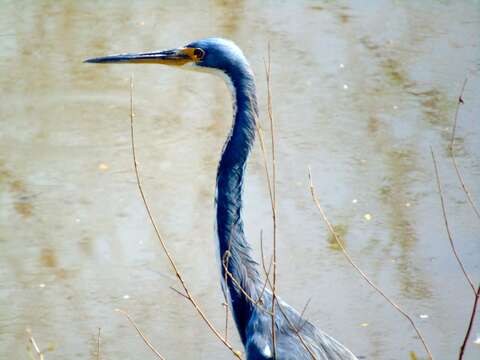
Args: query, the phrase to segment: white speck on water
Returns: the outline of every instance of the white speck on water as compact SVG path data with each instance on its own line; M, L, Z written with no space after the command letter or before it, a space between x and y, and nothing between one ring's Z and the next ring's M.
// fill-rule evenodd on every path
M127 300L131 298L130 297L127 293L126 295L123 295L123 299Z
M394 110L397 110L398 108L397 104L396 106L395 104L393 107Z
M347 84L344 84L343 87L343 89L347 90L349 88Z
M354 204L355 204L359 201L357 199L353 199L352 202Z
M42 283L40 283L39 286L41 288L45 288L46 286L46 284Z
M421 314L420 317L421 319L425 319L429 318L429 315L425 314Z
M406 207L410 207L412 205L408 202L406 203L405 204Z
M81 220L78 218L76 218L75 221L76 223L80 223Z
M477 337L474 341L474 344L479 345L480 345L480 335L477 335Z
M339 66L340 68L344 68L345 67L343 63L340 63Z

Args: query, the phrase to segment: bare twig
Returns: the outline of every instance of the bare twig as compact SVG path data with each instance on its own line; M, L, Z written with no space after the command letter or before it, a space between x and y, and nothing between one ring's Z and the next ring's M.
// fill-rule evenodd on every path
M451 140L449 148L451 156L455 171L463 190L472 209L480 221L480 212L472 197L468 187L466 185L463 176L460 171L456 160L455 151L455 137L459 113L460 105L464 104L463 96L464 92L468 79L465 77L458 99L453 122Z
M273 259L271 256L268 268L268 271L265 265L264 257L263 240L263 231L261 231L260 234L260 246L262 263L262 267L264 271L265 277L265 281L257 301L260 302L262 299L264 293L267 286L270 282L270 273L272 265Z
M317 360L317 358L303 338L300 333L300 331L293 323L288 316L283 308L283 307L280 302L277 301L278 309L279 307L280 311L284 317L287 321L290 327L294 332L298 338L301 343L307 351L312 358L313 360Z
M231 279L234 284L240 291L245 297L245 298L253 304L257 306L259 309L268 314L271 315L271 312L267 309L261 304L260 303L260 298L256 300L252 298L252 296L242 287L240 283L233 275L228 269L226 263L229 257L229 253L230 252L226 251L222 263L226 276Z
M176 293L186 299L189 300L188 296L187 296L180 291L175 288L172 286L169 287L169 288Z
M468 78L465 78L461 88L460 94L458 98L453 121L451 140L449 148L454 168L458 179L470 205L479 220L480 220L480 212L475 203L460 171L456 160L455 151L455 138L459 112L460 108L460 105L464 104L463 97ZM448 227L448 223L445 212L437 166L434 155L432 150L432 157L434 162L437 181L441 198L443 212L448 235L455 256L465 276L475 295L475 298L472 311L469 322L468 328L459 352L459 360L463 359L464 352L467 344L476 314L476 310L480 295L480 284L476 291L473 283L466 272L456 252Z
M199 306L196 300L192 295L183 278L175 262L173 257L170 253L155 221L142 187L139 172L135 146L133 120L134 116L133 109L133 80L131 77L130 84L130 120L131 140L132 154L137 186L138 188L145 208L149 219L154 229L156 237L159 241L164 252L173 270L185 293L184 295L189 301L208 327L221 342L231 351L233 355L239 359L242 358L240 351L234 349L232 345L226 340L214 326L203 311Z
M222 263L225 268L224 280L225 288L222 284L222 292L224 296L225 312L225 334L224 336L227 341L228 338L228 329L229 307L229 302L230 296L226 293L228 292L227 285L228 275L229 273L228 268L230 259L232 242L231 243L233 228L231 228L230 233L228 239L228 250L225 252ZM242 286L239 286L240 289L244 290ZM232 277L232 281L237 280Z
M268 59L265 64L265 68L267 85L267 104L268 116L270 124L272 161L272 200L271 198L272 206L273 238L273 263L272 286L272 306L271 310L272 324L272 335L273 355L273 359L276 359L276 343L275 324L276 286L277 264L277 259L276 250L277 246L276 241L277 234L276 205L276 170L275 131L272 102L271 85L271 63L270 42L268 45Z
M266 176L269 195L271 207L271 211L273 212L274 210L273 195L273 191L271 183L270 172L268 168L268 165L266 153L263 131L260 125L260 121L257 115L255 115L255 124L258 136L262 154L263 158L264 171L265 171Z
M300 342L311 356L313 360L317 360L317 359L315 355L304 340L300 333L300 330L296 328L285 312L283 308L277 298L276 300L279 308L282 314L285 318L289 324L290 328L294 331L295 335L298 337ZM270 288L273 287L272 283L271 283L269 275L270 268L269 266L268 272L265 263L265 259L263 251L263 247L262 232L261 233L261 259L262 267L264 271L266 277L266 281L270 284ZM302 326L304 325L303 323Z
M413 320L403 309L392 300L376 285L370 279L356 264L350 256L326 215L317 197L313 183L310 166L308 169L309 183L310 191L314 202L323 220L326 224L329 231L337 243L346 259L372 288L376 290L380 295L404 317L408 320L418 336L430 360L434 360L429 348L423 336Z
M266 286L265 284L260 296L256 302L241 286L241 285L228 270L226 266L229 256L227 251L222 262L224 267L225 274L229 277L238 289L243 293L247 300L256 306L261 310L265 312L271 316L272 315L269 311L259 304ZM311 356L313 360L317 359L315 355L301 336L300 331L307 321L305 320L299 329L295 326L288 316L278 300L278 298L275 298L278 307L291 328L299 339L301 343L307 351ZM263 240L261 234L261 257L262 267L266 276L266 280L272 289L273 285L270 280L269 273L272 265L271 261L268 270L266 268L264 255L263 248ZM310 299L306 304L301 314L307 309ZM273 296L272 299L273 302Z
M96 356L97 360L100 360L100 338L101 328L98 328L97 345L97 352Z
M458 116L460 105L464 103L463 98L464 91L469 78L465 78L461 88L460 94L458 98L457 105L455 111L454 120L453 124L451 138L450 147L453 151L453 147L455 142L456 129L457 125Z
M114 310L118 312L125 316L134 327L138 333L145 343L158 358L162 360L166 360L165 359L160 353L153 345L150 341L144 334L140 328L138 327L136 323L130 315L125 311L121 309L116 309Z
M312 298L309 298L303 308L300 314L300 316L303 320L302 324L299 326L298 331L300 332L306 324L308 320L304 319L304 315L310 303L311 299Z
M303 317L311 301L311 297L310 297L305 304L301 312L300 316Z
M476 315L476 311L479 299L480 299L480 284L477 289L473 307L469 322L469 323L466 334L464 338L464 340L460 348L459 357L458 359L461 360L463 359L464 352L470 336L471 331L474 321Z
M43 351L41 351L37 343L32 334L31 330L28 327L26 330L27 334L29 337L28 339L30 344L31 344L36 354L37 355L38 355L39 360L44 360L44 356Z
M316 358L312 351L308 346L297 329L288 317L277 299L276 292L276 267L277 263L276 258L276 234L277 230L276 207L276 169L275 146L275 132L271 91L271 72L270 49L270 44L268 50L268 60L264 63L265 67L267 86L267 109L271 133L272 159L272 177L270 177L264 139L263 132L259 124L259 119L255 115L255 123L263 158L264 167L267 180L269 194L271 206L273 226L273 253L271 265L273 264L273 270L272 281L270 281L270 265L268 271L265 265L265 260L263 252L263 241L261 232L261 248L262 266L266 277L266 281L272 291L272 308L271 312L272 322L272 332L273 360L276 356L275 314L276 304L278 306L283 315L298 338L307 351L312 357L315 360Z
M228 339L228 329L229 311L229 306L227 302L225 302L221 304L224 306L225 310L225 328L224 337L227 341Z
M463 264L456 250L449 224L446 212L446 208L444 196L439 174L437 163L434 153L431 147L431 154L433 162L435 174L441 205L444 222L446 230L451 247L452 251L457 262L463 273L465 278L472 289L474 294L476 294L476 290L474 285Z

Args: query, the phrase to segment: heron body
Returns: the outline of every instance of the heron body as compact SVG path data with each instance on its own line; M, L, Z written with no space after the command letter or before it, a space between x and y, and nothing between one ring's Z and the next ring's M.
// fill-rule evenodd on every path
M86 61L93 63L156 63L181 66L189 66L193 69L212 71L223 76L232 90L234 114L233 124L223 150L217 171L215 200L216 208L216 234L218 241L223 290L228 299L245 352L248 360L273 359L274 355L272 340L272 319L269 311L272 307L272 293L264 285L259 273L257 262L251 257L251 248L245 237L241 213L244 176L247 161L255 136L255 124L257 112L257 101L254 75L243 53L233 42L218 38L209 38L194 42L178 49L156 52L133 54L123 54L91 59ZM277 360L309 359L328 360L353 360L357 359L348 349L301 317L299 313L276 296L279 308L275 313L275 354Z

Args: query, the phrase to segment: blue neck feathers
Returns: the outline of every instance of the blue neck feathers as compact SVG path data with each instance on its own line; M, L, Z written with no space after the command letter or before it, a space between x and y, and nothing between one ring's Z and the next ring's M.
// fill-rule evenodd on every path
M233 88L234 108L234 119L229 138L225 144L217 172L216 217L217 232L219 244L222 276L226 281L224 288L231 303L232 310L242 341L246 342L245 330L254 306L251 302L239 288L239 285L251 298L256 299L259 289L259 275L257 269L257 265L251 256L251 249L245 238L241 216L243 183L246 162L255 137L255 119L257 112L257 106L254 76L247 64L226 72ZM226 275L225 265L232 276Z

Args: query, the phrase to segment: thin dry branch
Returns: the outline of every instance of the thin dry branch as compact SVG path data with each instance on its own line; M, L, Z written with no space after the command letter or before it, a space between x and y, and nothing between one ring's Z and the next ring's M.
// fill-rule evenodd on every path
M271 195L272 209L273 237L273 256L272 293L272 300L271 317L272 321L271 325L272 333L273 359L276 359L276 343L275 324L276 286L277 264L277 256L276 252L277 246L276 239L277 241L277 223L276 200L276 168L275 143L276 145L275 136L275 124L273 114L271 84L271 59L270 44L268 44L268 59L265 64L265 68L267 87L267 108L270 125L272 162L272 191Z
M307 351L312 356L313 360L317 359L302 337L298 330L286 314L277 299L276 292L276 267L277 263L276 252L277 245L276 241L277 231L276 192L276 171L275 130L273 112L271 89L271 70L270 45L268 45L268 60L264 63L265 67L267 86L267 110L270 126L272 154L272 177L270 177L264 139L263 132L259 124L259 119L255 115L255 123L263 158L264 167L267 180L269 196L271 205L273 228L273 252L271 264L273 268L272 282L270 279L270 265L268 271L265 265L265 261L263 251L263 241L261 235L261 247L262 265L266 278L266 283L268 283L272 293L272 308L271 312L272 324L272 333L273 359L276 359L276 344L275 321L275 309L277 305L291 328Z
M304 315L311 301L311 297L310 297L305 304L300 314L301 317L304 317Z
M433 158L439 191L441 197L442 209L447 231L454 255L475 295L474 303L467 330L459 352L459 360L463 359L464 352L468 341L476 314L476 310L480 295L480 284L476 291L473 283L464 268L456 252L448 226L448 222L446 216L440 183L437 166L434 155L432 150L432 158ZM455 149L456 130L458 121L458 117L460 106L464 104L463 97L468 78L465 78L461 88L460 94L458 98L453 121L451 140L449 148L454 168L458 179L470 205L479 220L480 220L480 213L475 203L460 171L456 160Z
M267 183L271 207L271 211L273 212L274 210L273 195L273 191L272 187L271 182L270 172L268 168L268 163L266 154L265 143L263 133L263 131L260 125L260 121L257 115L255 115L255 124L261 150L263 159L264 170L266 175Z
M131 143L132 153L136 183L149 219L154 229L155 234L160 243L163 250L173 270L185 293L186 297L208 327L214 334L232 353L237 359L242 359L240 351L234 349L232 345L226 340L214 326L200 307L187 286L175 262L166 245L166 243L155 221L142 186L139 173L136 153L134 131L133 120L134 116L133 107L133 77L130 80L130 121Z
M464 338L464 340L460 348L459 354L459 358L457 359L462 360L463 358L464 352L470 336L471 331L474 321L476 315L476 311L479 299L480 299L480 284L477 289L472 311L470 318L469 323L466 334Z
M138 327L136 323L130 315L125 311L121 309L115 309L115 311L120 313L125 316L136 330L137 332L145 343L158 358L162 360L166 360L165 359L160 353L153 345L150 341L144 334L140 328Z
M229 256L227 251L222 262L226 276L230 278L237 288L243 293L247 300L257 307L271 316L272 314L266 309L262 306L258 305L261 299L267 283L268 283L271 289L273 286L269 276L272 264L271 260L267 271L267 268L265 262L263 247L263 240L261 234L261 257L262 267L265 273L266 283L265 283L261 293L256 301L243 289L241 285L227 269L227 265ZM317 360L316 356L309 347L302 337L300 333L301 328L299 329L295 326L288 316L284 310L282 305L279 303L278 298L275 298L278 307L283 315L287 321L290 327L307 351L311 356L313 360ZM302 312L301 317L308 306L310 300L308 300ZM300 326L303 327L306 321Z
M97 352L96 356L97 360L100 360L100 338L101 328L98 328L97 345Z
M480 221L480 212L478 208L473 199L468 187L466 185L463 176L460 171L457 162L455 152L455 138L459 111L460 105L464 104L463 97L464 92L468 79L469 78L465 78L458 98L457 105L455 111L450 145L449 147L450 153L455 171L458 179L464 192L471 207L474 212Z
M225 309L225 339L228 340L228 329L229 307L229 301L230 297L227 294L228 289L225 289L222 285L222 292L224 296L224 304L226 304ZM233 227L230 231L228 243L228 249L223 258L222 262L227 270L228 269L230 258L232 242L231 243ZM224 276L224 281L225 287L227 287L228 273L229 273L226 269ZM239 287L243 289L241 286Z
M298 338L301 343L307 351L312 358L313 360L317 360L317 358L303 338L300 333L300 330L295 326L286 313L283 308L283 307L280 302L277 301L277 305L280 311L284 317L287 321L290 327L295 334Z
M314 202L323 220L326 224L329 231L337 243L346 259L370 286L375 290L392 306L405 318L408 320L415 331L428 355L428 359L433 360L433 357L429 348L423 336L413 320L406 312L389 297L376 285L370 279L356 264L351 257L344 246L339 236L338 236L320 204L314 187L310 168L308 168L309 184L311 195Z
M176 293L186 299L189 300L188 296L187 296L180 291L175 288L172 286L169 287L169 288Z
M300 333L299 329L297 329L284 310L283 307L278 300L278 298L275 299L275 300L281 312L287 321L289 325L292 330L299 339L300 342L311 356L313 360L317 360L316 356L315 355L304 340ZM273 285L270 280L269 275L269 269L267 273L267 269L265 265L265 259L263 251L263 242L261 237L261 259L262 267L264 271L266 277L266 281L270 284L270 288L274 286Z
M263 237L263 231L261 231L260 234L260 247L262 262L262 267L264 271L265 277L265 281L257 301L261 301L262 298L264 293L267 286L270 282L270 273L272 266L273 259L271 256L268 268L268 271L265 265L264 258Z
M242 287L240 283L227 268L227 263L229 256L229 251L226 251L222 263L226 276L231 279L234 284L240 291L245 297L246 299L259 308L259 309L268 314L271 315L271 312L261 305L260 302L261 298L260 297L256 300L251 297L246 290Z
M229 311L229 304L226 302L222 303L222 305L225 309L225 329L224 333L225 333L224 337L227 341L228 339L228 329Z
M299 339L302 344L310 355L311 355L313 360L317 360L317 359L302 337L298 329L289 318L281 305L278 301L278 298L275 298L278 307L283 315L287 321L290 327L294 332ZM238 282L229 271L225 269L227 276L231 278L234 283L244 295L247 299L249 301L256 306L257 306L263 311L271 315L269 311L261 306L259 306L259 302L261 297L256 301L248 295ZM264 270L266 278L266 283L267 281L271 288L274 286L270 280L269 275L270 268L267 270L265 263L262 249L262 266Z
M263 131L260 126L258 117L255 113L255 123L263 158L264 168L267 180L269 196L271 205L273 228L273 254L272 258L273 268L273 281L267 281L270 285L273 299L271 312L272 324L271 328L272 334L273 356L274 360L276 357L276 347L275 324L276 272L276 232L277 223L276 220L276 184L275 141L274 122L271 95L271 72L270 47L268 44L268 62L265 62L265 67L267 86L267 109L271 133L272 159L272 178L270 174L266 152Z
M29 337L28 339L34 350L36 355L38 355L38 359L40 360L44 360L44 356L43 351L41 351L37 343L32 334L31 330L28 327L26 330L27 334Z
M465 78L461 88L460 94L458 98L457 105L455 111L454 120L452 130L450 145L450 149L454 150L453 149L453 147L455 143L455 139L456 131L458 116L460 105L464 103L463 98L464 91L469 78Z
M443 217L446 230L451 248L455 258L457 261L459 266L463 273L466 280L472 289L475 296L476 290L474 285L464 266L464 265L459 256L456 250L449 224L448 218L447 217L445 201L444 197L437 164L433 149L431 147L431 153L437 185L440 199Z

